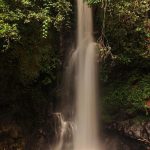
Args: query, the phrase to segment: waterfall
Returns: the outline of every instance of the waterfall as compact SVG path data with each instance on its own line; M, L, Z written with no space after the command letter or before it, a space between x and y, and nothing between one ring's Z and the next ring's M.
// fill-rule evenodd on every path
M75 87L76 95L75 93L76 103L76 119L77 129L74 135L74 150L100 150L98 134L97 119L97 110L96 106L97 96L97 73L96 57L96 53L95 46L92 34L93 30L92 21L92 12L91 8L87 5L87 3L82 0L78 0L77 3L78 7L78 32L77 47L76 51L78 51L78 58L75 60L78 61L76 65L76 83Z
M92 21L92 11L88 4L82 0L77 0L78 16L77 35L77 47L70 55L67 68L66 67L65 83L65 87L64 93L66 93L65 99L68 101L66 102L73 101L71 105L65 111L70 113L75 112L73 113L75 125L73 130L73 150L100 150L104 149L100 145L98 130L97 106L97 79L97 71L96 54L95 45L92 34L93 30ZM62 125L61 139L58 145L56 150L67 150L63 148L63 139L66 128L66 123ZM69 150L72 150L70 147ZM72 106L75 105L75 107Z

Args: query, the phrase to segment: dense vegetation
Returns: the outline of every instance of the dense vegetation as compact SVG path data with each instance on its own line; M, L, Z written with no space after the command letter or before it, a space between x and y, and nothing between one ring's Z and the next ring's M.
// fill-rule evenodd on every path
M54 111L60 99L60 90L65 59L67 52L73 44L72 41L75 35L75 14L76 6L75 1L71 0L0 0L0 87L0 122L10 121L14 121L29 132L36 126L41 126L49 111ZM98 51L100 64L99 75L103 91L103 102L105 113L106 115L118 113L119 110L128 114L144 115L148 115L149 111L145 102L150 100L150 21L149 0L87 0L93 9L94 17L94 32L95 38L99 46Z
M71 10L71 5L69 1L62 0L54 1L46 1L23 0L19 1L15 0L1 0L0 3L0 58L1 61L0 66L0 80L1 78L0 93L1 105L2 107L6 106L5 111L9 108L9 110L15 111L11 115L15 113L21 107L18 107L19 103L25 105L24 107L30 103L33 105L38 101L38 99L42 101L44 97L42 90L46 90L44 88L49 88L56 87L57 83L57 73L62 63L61 60L62 55L61 48L61 42L62 30L67 29L68 31L69 27ZM26 107L31 107L30 105Z
M103 47L100 51L100 55L103 56L102 69L102 80L104 84L105 88L104 102L107 109L104 109L111 113L110 114L114 111L119 110L123 112L132 113L138 112L138 115L148 107L150 107L144 104L149 100L150 94L150 76L149 72L150 64L150 48L149 44L150 40L150 24L149 1L139 1L135 0L131 2L131 1L126 0L120 1L121 0L116 1L99 1L95 4L96 1L88 1L97 6L98 4L104 7L100 11L96 13L97 18L94 19L98 21L96 21L95 26L96 28L102 26L99 41ZM100 13L104 14L100 17L98 14ZM149 115L146 109L145 114Z
M43 125L43 123L49 112L55 107L51 105L56 98L56 87L59 85L61 77L59 73L61 71L62 61L64 56L63 51L62 42L64 34L63 32L64 30L69 33L70 27L70 19L72 7L70 1L66 0L55 0L51 1L47 0L43 1L39 0L0 0L0 71L0 118L1 122L0 126L1 130L3 130L2 126L8 122L7 125L17 123L23 130L25 136L29 134L34 132L33 128L35 129ZM6 127L5 132L8 128L6 125ZM0 150L2 147L0 144Z

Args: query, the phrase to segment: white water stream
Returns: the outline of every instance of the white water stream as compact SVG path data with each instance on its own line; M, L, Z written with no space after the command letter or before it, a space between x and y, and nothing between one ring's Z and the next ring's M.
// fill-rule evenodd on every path
M76 59L77 63L76 82L76 87L75 85L76 91L76 119L77 129L74 135L74 150L101 150L100 145L100 141L98 137L97 114L97 103L96 105L97 99L97 73L96 56L96 52L92 35L93 31L92 11L90 7L82 0L78 0L77 2L78 14L78 40L77 47L76 51L78 51L78 58Z
M100 143L98 131L97 105L97 72L96 53L95 46L92 33L93 33L92 12L91 8L87 5L87 3L82 0L77 0L78 17L77 34L77 47L75 51L71 54L68 67L67 66L66 80L66 84L68 88L66 91L67 91L67 95L66 97L75 101L75 118L76 130L74 130L73 135L73 150L103 150ZM61 139L59 144L58 145L56 150L67 150L62 148L62 144L63 140ZM61 136L62 138L65 131L66 124L62 124L62 131ZM71 109L70 112L72 111Z

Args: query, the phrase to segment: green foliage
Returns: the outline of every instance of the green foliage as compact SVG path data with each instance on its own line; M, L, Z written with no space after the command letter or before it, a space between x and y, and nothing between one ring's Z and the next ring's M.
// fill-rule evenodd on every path
M42 55L41 64L41 70L40 72L45 76L42 80L42 84L45 85L49 85L54 82L52 81L56 81L57 77L56 79L56 75L57 67L58 69L61 63L60 59L58 57L55 53L52 53L52 49L50 52L48 47L45 47L45 51Z
M40 24L37 30L41 30L41 36L42 34L45 39L47 37L49 28L54 26L57 30L61 30L62 25L68 27L69 25L69 14L71 11L71 5L69 1L65 0L50 1L46 0L42 2L38 1L30 0L24 0L20 1L14 0L6 1L8 0L0 0L0 6L1 10L0 15L0 24L1 22L0 31L0 38L3 38L9 40L9 41L14 40L19 40L22 35L20 33L21 28L31 24L37 22Z
M113 109L118 111L122 109L122 110L135 112L138 111L144 111L145 109L145 102L150 96L150 74L141 76L142 75L134 74L129 77L126 82L120 81L113 82L113 83L108 86L107 85L106 91L107 91L104 98L104 104L108 111L108 109L109 109L113 111Z
M111 48L111 50L112 54L116 56L116 60L118 63L127 64L125 65L131 64L141 57L145 58L146 57L150 57L147 38L148 38L149 34L149 21L148 17L149 5L149 0L139 1L141 0L135 0L131 1L127 0L109 0L111 1L105 0L88 0L88 2L92 5L93 5L97 6L98 10L96 14L94 19L96 23L94 28L100 27L102 28L97 30L101 30L100 36L103 36L104 42L107 47L108 44Z
M56 95L52 94L54 89L57 85L58 75L57 75L62 63L60 53L60 36L62 36L62 29L66 29L66 32L70 27L70 22L71 4L69 0L42 0L0 0L0 68L0 101L1 99L0 108L0 119L10 118L22 124L23 128L28 130L32 127L38 126L41 121L47 114L48 105L50 104Z
M56 79L55 74L57 69L60 64L58 53L59 45L59 34L62 28L64 29L68 29L70 25L70 21L71 3L66 0L55 0L51 1L47 0L42 1L38 0L39 1L31 0L20 0L22 1L14 0L9 1L5 0L0 0L0 43L0 52L7 53L7 51L11 51L12 51L11 56L18 61L18 75L20 80L23 84L27 84L32 81L36 80L43 73L47 74L47 79L43 79L50 83ZM8 56L10 53L8 52Z
M131 63L139 55L143 57L144 53L148 52L146 40L146 36L149 31L147 29L147 13L149 9L149 4L148 0L146 1L134 1L130 2L128 1L124 1L112 2L108 8L108 19L106 25L106 29L108 29L106 32L108 38L111 38L111 44L113 48L114 53L118 55L118 59L124 63ZM115 42L115 45L112 43Z
M43 37L46 37L47 36L48 28L52 22L54 26L57 30L61 30L62 25L64 25L63 22L66 21L66 25L69 25L70 21L69 23L69 12L71 12L71 6L70 2L68 2L64 0L58 0L54 2L55 1L51 1L45 0L43 6L44 4L44 12L43 12L45 16L45 20L43 22ZM52 16L52 12L53 13L55 12L55 16ZM54 9L54 12L53 11Z
M91 4L97 4L101 2L101 0L88 0L88 3Z
M105 3L110 2L110 0L87 0L88 4L93 5L98 5L99 4L103 6Z
M138 0L128 1L130 0L110 0L112 1L102 0L104 1L89 0L90 5L94 5L97 9L94 19L95 21L95 28L101 32L97 35L99 38L99 43L102 47L99 52L102 59L101 64L102 66L100 71L102 83L104 83L105 88L104 90L105 94L104 99L104 110L106 107L106 113L111 115L113 111L115 114L123 112L130 112L145 111L145 100L150 97L150 85L149 70L150 64L149 62L150 58L149 39L149 35L150 19L148 18L149 4L149 0L142 1ZM103 55L105 55L105 59L103 59Z

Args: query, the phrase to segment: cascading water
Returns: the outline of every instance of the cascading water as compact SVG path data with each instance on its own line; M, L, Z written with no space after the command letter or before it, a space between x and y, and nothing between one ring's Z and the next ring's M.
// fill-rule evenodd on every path
M92 23L92 11L90 7L82 0L78 0L77 2L78 8L78 34L77 47L78 55L76 61L79 61L75 64L77 65L76 70L76 84L75 88L76 94L76 118L77 130L74 135L74 150L99 150L101 149L99 145L100 142L98 137L97 116L96 108L97 92L97 87L96 70L97 66L96 65L96 56L95 45L93 41L93 37L92 34L93 30Z
M97 110L96 106L97 94L97 78L96 74L97 74L96 54L95 45L92 34L93 30L92 23L92 11L88 4L86 3L82 0L77 0L78 16L78 28L77 47L75 51L71 53L69 64L66 70L65 81L65 87L66 94L65 99L75 101L75 114L73 113L75 115L75 119L76 129L72 130L73 132L73 150L102 150L102 148L99 143L100 143L98 136L97 117ZM57 149L54 150L67 150L62 148L62 142L63 140L61 139ZM62 126L61 138L63 138L66 128L65 130L66 126ZM70 114L72 114L72 110L70 108ZM72 148L69 148L69 150L72 150ZM67 111L65 110L68 114L68 109Z

